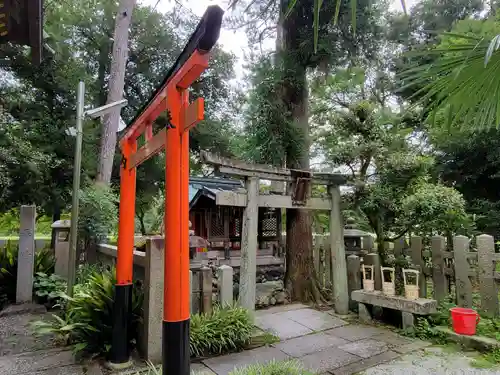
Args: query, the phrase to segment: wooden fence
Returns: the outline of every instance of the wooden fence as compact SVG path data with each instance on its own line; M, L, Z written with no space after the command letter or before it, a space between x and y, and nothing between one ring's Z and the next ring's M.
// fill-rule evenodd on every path
M450 247L447 246L446 238L441 236L435 236L431 238L423 238L415 235L409 239L402 238L393 244L393 249L388 252L395 256L396 280L402 279L402 267L420 270L419 286L421 298L432 298L442 302L451 292L458 306L465 307L473 307L473 294L479 295L480 299L476 303L486 315L500 315L499 297L500 287L500 254L495 252L494 237L484 234L472 239L464 236L455 236ZM361 289L362 281L361 264L374 265L375 290L381 290L380 260L377 254L358 249L354 251L346 251L349 294L354 290ZM322 286L332 288L331 271L332 267L329 243L318 236L314 242L314 256L315 266ZM354 308L355 304L351 302L350 307Z

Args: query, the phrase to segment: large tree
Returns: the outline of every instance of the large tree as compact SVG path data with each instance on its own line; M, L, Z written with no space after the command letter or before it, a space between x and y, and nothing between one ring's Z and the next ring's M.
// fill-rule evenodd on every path
M270 26L277 28L276 52L273 58L263 57L254 75L254 92L250 94L247 133L253 137L246 149L246 155L255 161L301 169L310 169L310 135L308 105L309 99L308 74L320 70L326 73L330 67L348 64L351 60L367 58L374 52L374 41L381 32L379 21L381 5L366 1L324 2L313 0L283 1L251 1L246 8L251 19L246 22L253 27L253 34L264 35ZM305 301L318 301L320 297L314 272L312 249L312 219L308 210L294 209L286 212L287 238L287 254L286 286L293 299ZM331 23L332 19L338 19L338 24ZM252 151L252 144L259 146ZM257 25L266 24L262 28Z

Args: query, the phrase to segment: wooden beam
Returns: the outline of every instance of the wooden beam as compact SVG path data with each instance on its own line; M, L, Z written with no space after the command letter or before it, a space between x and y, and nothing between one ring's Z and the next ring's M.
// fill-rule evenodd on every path
M197 98L194 102L190 103L184 112L183 131L188 131L198 123L204 119L204 98Z
M291 196L269 195L259 195L258 200L258 207L279 208L289 208L317 210L331 210L332 204L331 199L325 198L309 198L304 206L293 205ZM216 204L224 206L247 207L247 194L242 192L221 191L221 192L216 193Z
M295 180L294 174L309 174L311 177L311 182L316 184L333 185L338 186L346 184L348 179L347 175L331 173L317 173L309 171L288 169L284 168L279 168L261 164L249 164L232 159L226 158L204 151L200 154L202 162L213 165L217 174L222 175L245 177L258 177L261 179L290 182Z
M129 169L135 168L143 162L147 160L158 153L164 148L166 139L166 129L164 128L158 133L154 136L143 146L136 152L130 156L130 160L128 164Z

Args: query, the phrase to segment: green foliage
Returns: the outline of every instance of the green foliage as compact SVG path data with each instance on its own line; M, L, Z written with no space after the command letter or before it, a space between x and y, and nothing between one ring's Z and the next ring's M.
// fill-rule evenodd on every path
M112 339L114 286L116 282L114 269L110 271L93 271L83 283L75 287L73 299L63 293L60 298L65 299L65 309L62 317L54 315L52 321L46 322L42 321L34 323L34 330L38 335L55 334L62 342L74 345L74 352L97 355L106 355L109 351ZM129 333L129 343L132 348L137 340L138 325L142 317L143 292L139 287L134 286L132 298L131 312L128 323Z
M109 187L99 184L91 184L80 192L80 210L78 226L79 237L84 250L96 244L106 240L108 234L116 231L118 215L117 205L118 201L116 196Z
M210 314L196 314L191 316L190 327L190 349L191 355L196 357L201 356L222 354L237 350L243 349L250 341L253 329L253 322L250 313L244 308L238 306L218 307L216 306Z
M33 286L34 288L34 293L36 297L38 303L47 304L51 308L61 303L61 295L65 292L67 288L67 284L65 280L61 277L55 274L48 275L42 272L36 272Z
M18 258L18 244L14 244L10 241L7 241L7 244L2 248L0 248L0 307L8 302L16 301L15 300L17 280ZM55 260L53 253L50 249L46 248L35 252L34 267L35 274L39 272L50 275L54 272Z
M315 373L305 370L303 366L298 360L276 361L274 360L266 364L256 364L234 369L230 373L230 375L312 375Z
M436 47L421 53L440 57L431 63L414 67L400 74L406 85L402 88L423 87L413 96L418 98L418 102L424 105L429 111L428 119L436 125L436 117L442 116L441 125L462 127L466 129L487 129L500 126L500 110L498 96L498 83L495 79L500 73L500 52L496 49L490 49L490 42L495 43L494 36L500 33L500 24L495 16L485 21L479 20L467 20L461 21L453 28L452 33L443 34L441 43Z

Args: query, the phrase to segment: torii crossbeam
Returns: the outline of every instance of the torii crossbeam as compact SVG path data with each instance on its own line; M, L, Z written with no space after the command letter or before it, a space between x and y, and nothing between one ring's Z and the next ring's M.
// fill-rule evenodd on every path
M162 345L163 357L163 374L176 375L190 375L189 324L190 320L189 265L189 200L188 196L189 172L189 130L204 118L204 102L202 98L189 102L189 87L208 67L210 52L218 39L222 22L223 10L217 6L209 6L184 49L160 86L128 127L120 141L122 160L120 179L120 198L117 265L113 336L110 362L114 364L121 364L129 361L127 333L127 318L129 313L132 289L132 283L136 181L136 167L165 148L166 152L165 202L164 295ZM154 121L164 111L168 112L169 122L165 128L153 136L152 127ZM137 138L144 134L146 144L137 151Z

